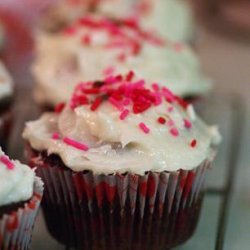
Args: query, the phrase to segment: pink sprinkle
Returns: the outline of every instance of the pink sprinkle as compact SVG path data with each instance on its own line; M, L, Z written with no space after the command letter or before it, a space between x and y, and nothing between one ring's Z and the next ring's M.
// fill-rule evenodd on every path
M120 119L123 120L128 116L129 112L129 111L130 110L126 109L123 111L122 112L120 115Z
M185 119L184 120L184 124L185 128L190 129L192 126L192 124L189 120Z
M161 95L158 93L157 92L154 96L155 98L155 102L153 103L157 106L161 104L162 102Z
M60 139L59 133L56 132L52 134L52 139L56 140Z
M107 76L110 75L114 74L115 70L116 69L112 66L105 68L103 72L103 74Z
M176 52L181 52L182 51L184 46L180 43L176 42L174 45L174 48Z
M174 121L171 119L170 118L167 122L167 126L171 127L174 126Z
M158 84L157 83L153 83L152 86L153 90L158 91L160 90L158 89L160 89Z
M169 106L167 110L168 112L172 112L173 110L173 106Z
M86 145L76 141L68 137L65 137L63 140L63 142L67 144L80 150L87 151L88 151L89 147Z
M150 130L144 123L140 123L139 126L142 131L146 134L147 134L151 131Z
M171 128L170 131L171 134L175 137L179 136L179 132L177 128Z
M129 105L131 101L129 100L131 99L127 98L123 101L123 105L127 106L128 105Z
M104 81L108 84L112 84L117 82L117 78L113 76L110 76L106 77Z
M10 170L14 169L15 166L14 165L8 157L4 155L3 154L0 158L0 161L4 164L5 164L8 169Z
M115 98L110 97L109 100L109 102L119 110L121 111L123 108L121 104L121 103L114 99Z
M167 101L171 103L172 102L175 100L175 96L174 95L168 88L164 87L162 88L162 92Z
M139 80L133 83L134 87L140 88L144 86L145 82L146 81L142 79L140 80Z
M65 29L64 32L65 35L74 35L76 32L76 28L72 27L69 27Z

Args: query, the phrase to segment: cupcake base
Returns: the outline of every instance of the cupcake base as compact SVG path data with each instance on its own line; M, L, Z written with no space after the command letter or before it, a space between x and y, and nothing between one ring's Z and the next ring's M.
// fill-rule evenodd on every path
M30 200L16 204L12 204L8 206L5 206L0 209L0 249L3 250L11 249L15 250L24 249L29 249L34 223L37 215L41 200L43 192L43 185L40 179L36 177L34 185L34 191L32 196Z
M118 250L129 249L143 249L158 250L171 248L181 244L191 237L196 227L198 221L202 202L204 177L209 165L208 160L193 170L187 171L165 172L159 173L149 172L142 176L130 174L100 175L95 175L89 171L76 173L65 167L59 157L55 155L47 156L46 152L40 153L28 148L28 156L31 166L37 166L37 173L45 181L45 191L42 205L48 230L55 239L67 246L79 249L114 249Z

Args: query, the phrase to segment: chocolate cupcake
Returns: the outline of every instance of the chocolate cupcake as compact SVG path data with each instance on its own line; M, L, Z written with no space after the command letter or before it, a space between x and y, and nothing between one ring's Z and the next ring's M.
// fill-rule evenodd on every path
M210 88L210 81L203 74L198 59L191 49L185 44L167 41L149 30L145 30L136 22L127 19L113 20L96 16L89 16L79 19L76 23L59 34L53 35L40 34L37 38L36 47L36 57L32 69L33 75L36 82L35 98L39 105L53 107L58 103L68 101L76 84L82 81L91 81L122 72L126 72L132 68L140 76L149 81L154 81L167 86L175 93L185 98L197 98L209 92Z
M10 160L8 156L3 153L0 148L0 226L0 249L4 250L11 249L17 249L22 250L29 249L30 242L35 219L37 214L43 191L43 185L41 179L35 176L35 172L27 166L22 164L18 161Z
M0 146L4 148L6 148L8 141L8 137L10 133L12 122L12 114L11 109L13 98L13 82L3 63L0 60Z
M46 113L37 120L26 124L23 136L27 143L27 155L31 166L37 166L37 173L45 181L45 196L43 202L43 207L47 225L50 232L58 241L77 248L92 249L164 249L180 244L188 239L193 233L199 217L203 193L203 186L206 173L215 154L215 145L220 141L216 127L209 127L197 117L192 107L165 87L153 82L146 82L136 76L131 70L127 75L108 76L104 81L86 82L78 85L69 103L56 112Z

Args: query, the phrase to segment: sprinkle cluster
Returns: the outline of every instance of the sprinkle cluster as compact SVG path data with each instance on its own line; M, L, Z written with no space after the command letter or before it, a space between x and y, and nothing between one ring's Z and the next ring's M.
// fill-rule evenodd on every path
M156 82L150 86L146 85L145 81L141 79L135 79L135 75L132 70L125 75L108 76L104 81L86 82L78 84L70 100L70 108L73 110L80 106L88 106L92 112L96 112L102 104L107 102L112 105L114 109L118 110L119 114L119 119L122 121L126 120L131 114L138 115L143 113L150 109L160 105L166 102L166 113L163 115L158 117L156 121L159 125L166 126L169 128L169 133L174 137L179 137L180 132L171 117L171 113L175 109L173 104L177 104L185 110L188 108L188 104L183 99L173 94L168 88L159 86ZM70 138L61 138L56 132L52 136L53 140L62 139L64 143L80 150L87 151L89 147ZM145 134L149 134L151 130L149 126L142 121L138 125L138 129ZM184 117L183 122L183 129L190 130L192 127L192 122ZM56 112L60 112L64 109L64 104L59 104L56 108ZM197 143L194 138L188 145L192 148L196 147Z
M139 24L137 20L129 18L123 19L109 19L104 17L100 18L93 16L85 16L69 27L64 30L64 34L72 36L76 35L81 34L80 40L84 46L91 46L93 43L93 31L99 32L97 31L105 32L108 38L106 43L102 45L107 49L120 49L121 53L117 57L117 61L125 61L128 55L135 55L139 54L145 42L155 46L165 46L166 41L151 32L145 31Z

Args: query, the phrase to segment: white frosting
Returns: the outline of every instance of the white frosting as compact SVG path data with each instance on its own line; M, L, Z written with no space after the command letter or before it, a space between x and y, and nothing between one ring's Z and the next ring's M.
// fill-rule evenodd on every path
M123 121L119 117L121 112L108 102L104 102L96 111L91 111L89 105L80 106L72 110L68 105L61 114L49 113L42 115L40 119L27 123L23 135L24 138L30 143L31 147L39 151L47 151L49 155L53 153L59 155L66 166L75 171L91 170L97 174L106 174L131 172L141 175L146 171L175 171L181 169L192 169L196 167L206 159L212 156L212 146L216 140L217 136L214 127L211 128L207 126L196 116L192 113L190 118L188 112L175 103L174 105L168 103L164 101L159 105L151 108L139 114L134 114L131 107L129 106L130 113ZM81 143L83 143L89 147L89 151L83 151L64 143L63 138L68 137ZM157 120L159 116L164 117L167 121L172 120L174 125L160 124ZM142 121L151 131L146 135L139 126ZM192 128L187 129L184 125L184 118L189 120L192 118ZM169 130L174 127L179 131L179 136L174 136ZM195 138L197 145L193 148L189 145ZM53 133L59 133L60 139L53 139ZM170 112L166 112L171 105L174 109Z
M149 11L144 13L142 16L142 21L145 27L150 27L155 29L159 31L162 36L173 41L184 41L188 42L192 41L194 33L194 21L192 15L191 7L189 5L188 1L182 0L141 0L149 3L150 5Z
M33 65L33 74L37 83L36 94L35 94L37 102L53 105L59 102L68 100L75 85L80 81L84 81L102 79L104 75L104 70L108 68L114 68L116 72L126 72L131 69L144 78L148 80L153 80L165 85L177 94L183 96L198 95L206 93L210 88L210 82L202 74L200 65L195 55L190 48L184 45L180 45L183 49L175 49L179 46L167 41L166 46L161 46L153 44L138 37L138 34L124 27L120 29L137 41L141 41L141 51L136 55L129 52L130 46L124 47L106 48L108 43L121 41L116 36L112 36L102 29L92 29L85 27L77 29L76 35L71 35L59 34L55 35L39 34L37 38L36 49L36 59ZM91 36L91 45L84 45L81 38L86 35ZM117 58L124 53L127 55L126 60L122 61Z
M12 79L4 65L0 60L0 101L3 98L7 97L12 95L13 91L13 83Z
M25 201L30 199L33 193L33 187L35 178L35 174L33 170L26 165L22 164L18 161L10 161L14 165L13 169L9 169L0 159L0 206L7 205L20 202ZM7 157L0 148L0 157Z

